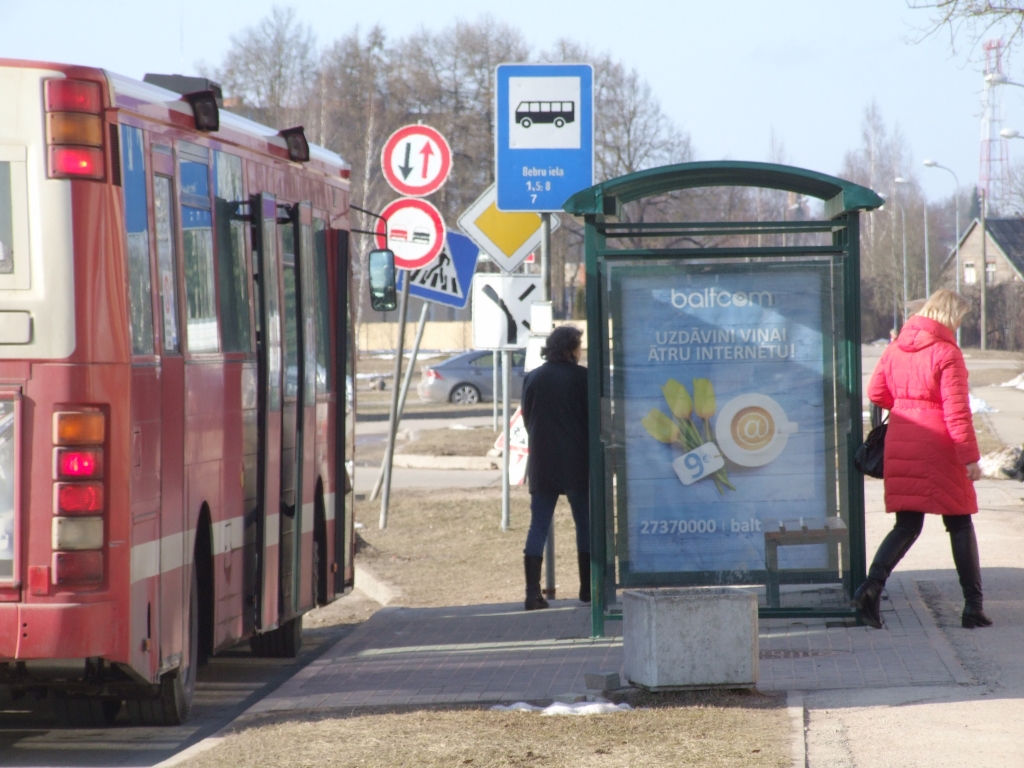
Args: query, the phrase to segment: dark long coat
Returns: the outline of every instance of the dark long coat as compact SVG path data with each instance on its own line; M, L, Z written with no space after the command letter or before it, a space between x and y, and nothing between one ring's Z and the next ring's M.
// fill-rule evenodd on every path
M569 491L587 491L589 486L587 369L573 362L547 362L525 376L522 393L522 409L529 440L529 456L527 470L530 492L545 492L563 494Z

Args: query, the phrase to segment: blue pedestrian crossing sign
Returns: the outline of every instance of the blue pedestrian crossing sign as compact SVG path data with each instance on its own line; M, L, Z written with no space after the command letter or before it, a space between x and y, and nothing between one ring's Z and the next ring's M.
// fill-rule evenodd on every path
M593 124L593 70L590 64L500 64L496 72L496 161L497 206L500 211L560 212L564 202L573 194L593 185L594 153Z
M429 301L459 308L465 308L469 297L471 283L480 251L478 246L466 236L449 231L447 235L446 244L437 258L427 266L411 271L399 270L398 288L401 289L404 278L408 274L410 280L409 293L413 296Z

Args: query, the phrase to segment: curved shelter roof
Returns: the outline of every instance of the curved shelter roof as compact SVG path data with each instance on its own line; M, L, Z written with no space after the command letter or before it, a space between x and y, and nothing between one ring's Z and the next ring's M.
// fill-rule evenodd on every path
M824 200L826 218L833 219L851 211L870 210L880 207L885 201L871 189L842 179L806 169L769 163L738 161L712 161L676 164L640 171L603 182L575 194L567 200L562 209L573 215L612 214L616 203L622 203L684 189L719 186L745 186L778 189Z

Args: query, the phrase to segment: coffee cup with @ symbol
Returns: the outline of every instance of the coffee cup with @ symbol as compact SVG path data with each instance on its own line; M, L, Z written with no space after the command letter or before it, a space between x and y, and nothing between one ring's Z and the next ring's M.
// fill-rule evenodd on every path
M721 452L733 463L745 467L757 467L765 465L777 458L786 446L790 434L797 432L797 424L789 421L783 409L773 398L760 394L745 394L734 398L724 405L718 415L715 428L715 436Z

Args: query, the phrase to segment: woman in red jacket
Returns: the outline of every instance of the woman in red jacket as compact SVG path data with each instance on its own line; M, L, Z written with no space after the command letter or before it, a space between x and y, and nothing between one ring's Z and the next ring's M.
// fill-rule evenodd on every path
M890 411L884 457L885 510L896 513L896 525L879 546L866 580L854 594L853 604L862 620L871 627L882 628L879 604L881 591L889 575L920 534L926 513L941 515L951 540L953 557L965 600L961 626L968 628L991 626L992 622L984 613L978 548L971 516L979 510L973 482L981 477L978 448L969 403L968 373L954 334L971 307L968 301L957 293L941 288L908 320L895 342L885 349L869 384L869 400Z

